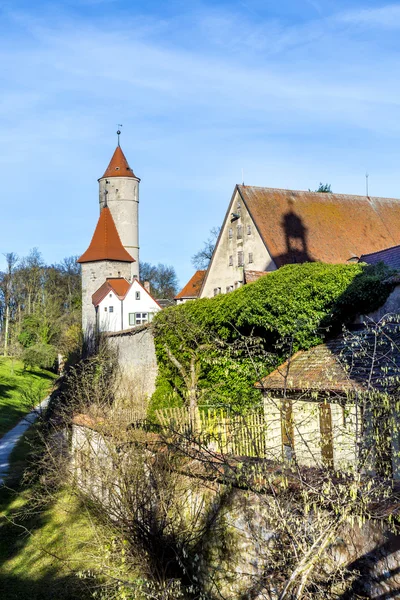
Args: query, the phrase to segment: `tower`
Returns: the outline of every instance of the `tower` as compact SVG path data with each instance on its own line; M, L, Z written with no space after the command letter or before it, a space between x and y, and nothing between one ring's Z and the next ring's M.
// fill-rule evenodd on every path
M116 227L123 246L128 253L132 256L134 260L131 264L131 269L130 278L139 278L139 239L138 222L139 188L140 179L134 173L130 167L120 146L119 139L120 132L118 130L118 144L107 168L104 174L99 180L99 197L100 213L105 206L108 206Z
M94 330L96 325L96 313L92 300L92 296L109 277L122 277L131 281L131 265L135 263L132 257L125 249L121 241L110 210L106 205L101 211L99 219L89 247L78 260L82 268L82 330L87 334Z

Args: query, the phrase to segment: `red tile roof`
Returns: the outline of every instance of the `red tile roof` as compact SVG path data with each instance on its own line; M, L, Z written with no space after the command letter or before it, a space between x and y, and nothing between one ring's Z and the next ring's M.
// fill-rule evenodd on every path
M129 289L131 284L127 280L123 278L108 278L102 285L92 296L92 302L94 306L98 306L99 303L112 291L113 291L121 301L125 296Z
M104 207L101 212L94 234L88 249L78 260L79 263L93 262L103 260L111 260L125 262L134 262L134 258L126 251L121 242L113 219L110 211L108 207Z
M174 299L194 298L198 298L200 293L201 288L206 274L206 270L198 270L184 287L178 294Z
M117 147L107 168L102 178L119 177L130 177L137 178L131 168L130 168L126 158L120 146Z
M263 271L247 270L245 270L244 273L245 283L251 283L256 281L260 278L272 272Z
M398 244L400 237L400 200L385 198L299 191L239 185L237 189L249 211L264 242L277 267L293 262L320 261L330 263L343 263L352 257L375 252Z

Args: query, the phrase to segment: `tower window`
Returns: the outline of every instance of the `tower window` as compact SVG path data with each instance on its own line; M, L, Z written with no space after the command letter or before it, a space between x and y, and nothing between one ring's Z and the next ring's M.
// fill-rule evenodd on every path
M229 266L233 266L233 255L230 255L229 258Z
M242 225L238 225L237 228L237 238L240 239L242 238L242 234L243 230Z
M229 228L228 233L228 239L232 239L233 235L233 231L232 228Z
M243 251L239 251L238 254L238 266L243 266Z
M135 300L140 300L140 291L136 291L135 294Z
M248 257L248 261L249 263L253 263L253 253L249 253Z
M247 235L251 235L251 225L247 225Z

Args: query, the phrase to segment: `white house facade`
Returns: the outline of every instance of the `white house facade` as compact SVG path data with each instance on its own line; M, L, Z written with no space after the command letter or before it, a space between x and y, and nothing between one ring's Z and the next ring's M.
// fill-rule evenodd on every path
M96 314L97 329L101 332L115 332L124 330L151 322L155 314L161 310L160 306L157 302L146 289L137 279L130 283L125 278L109 278L93 295L92 303Z

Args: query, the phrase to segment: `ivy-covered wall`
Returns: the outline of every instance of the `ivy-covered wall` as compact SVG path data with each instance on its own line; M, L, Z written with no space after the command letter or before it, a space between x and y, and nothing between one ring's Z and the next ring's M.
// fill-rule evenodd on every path
M154 321L155 342L159 371L156 390L152 398L150 412L157 408L181 405L188 401L189 387L195 395L199 404L222 405L242 410L258 402L260 392L254 389L254 382L269 372L285 359L288 352L309 348L320 343L327 337L338 333L343 324L352 322L358 314L368 314L383 304L394 286L385 282L391 273L384 265L371 266L361 264L331 265L320 263L306 263L286 266L261 278L257 281L228 294L194 301L164 310L157 315Z

